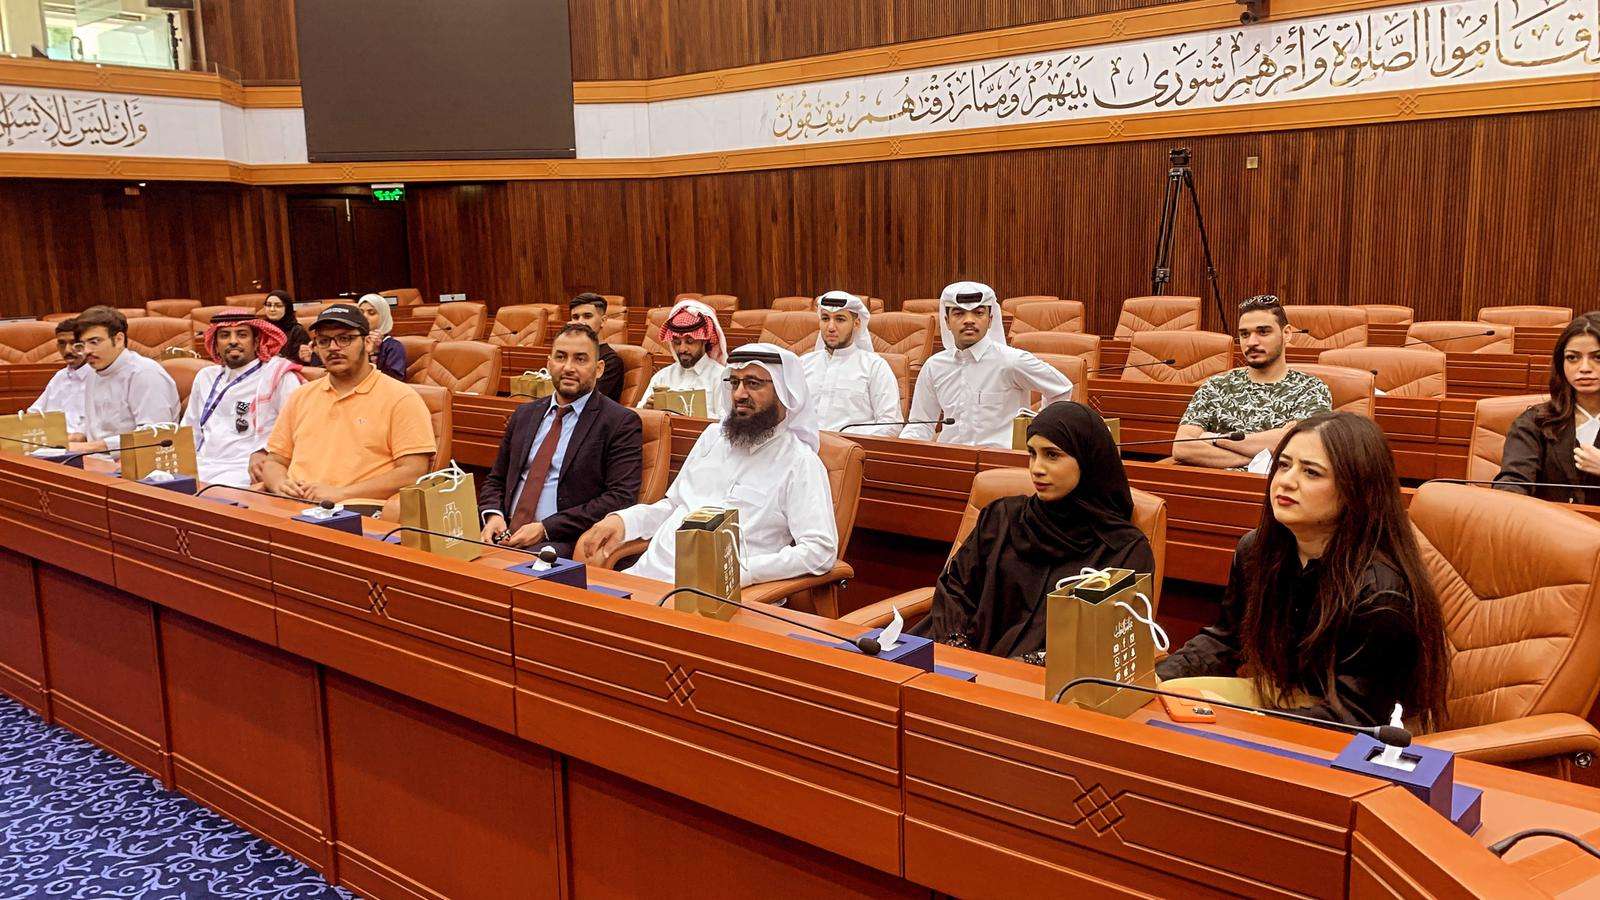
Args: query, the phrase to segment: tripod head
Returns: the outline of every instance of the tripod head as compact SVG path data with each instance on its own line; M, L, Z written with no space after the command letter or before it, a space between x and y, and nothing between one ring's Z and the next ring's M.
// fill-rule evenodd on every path
M1188 167L1191 162L1191 151L1187 148L1174 148L1169 151L1169 159L1172 166L1177 167Z

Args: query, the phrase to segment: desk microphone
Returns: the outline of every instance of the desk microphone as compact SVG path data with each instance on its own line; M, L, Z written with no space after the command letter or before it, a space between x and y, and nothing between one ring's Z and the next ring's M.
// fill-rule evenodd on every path
M845 637L802 622L792 620L760 608L694 588L686 587L679 587L663 595L656 605L660 607L665 605L667 599L677 594L684 593L696 595L707 598L783 622L791 626L805 629L844 643L853 645L865 655L876 656L881 652L881 644L874 638L865 635L854 638Z
M1247 435L1239 430L1229 433L1217 435L1213 437L1201 437L1184 439L1162 440L1151 440L1124 442L1116 445L1120 448L1147 445L1161 445L1204 441L1208 442L1218 440L1241 441L1245 439Z
M942 419L926 420L893 421L861 422L848 424L838 429L838 433L842 433L850 428L895 425L905 426L914 425L940 425L947 426L954 425L956 420L952 417L947 417Z
M81 451L46 457L34 457L65 465L71 465L84 457L101 453L118 453L130 450L165 448L173 446L173 439L167 438L155 443L124 446L115 449ZM62 450L66 448L55 445L37 443L23 439L9 437L4 439L47 449Z
M1214 700L1096 677L1083 677L1068 681L1052 696L1052 702L1059 703L1067 692L1078 685L1093 684L1179 699L1203 706L1216 706L1258 715L1340 730L1371 737L1388 746L1405 747L1412 743L1412 735L1407 729L1390 725L1360 726L1265 708L1242 705L1220 700Z
M1170 366L1175 364L1176 360L1173 358L1168 358L1147 363L1104 366L1091 370L1089 374L1096 374L1105 372L1120 371L1127 368L1141 368L1161 366Z
M1478 332L1467 333L1460 335L1429 340L1425 340L1407 341L1403 346L1433 345L1435 344L1463 339L1468 337L1487 336L1492 336L1497 333L1491 329Z
M194 496L198 498L210 490L218 488L239 491L276 499L294 502L309 502L302 499L249 488L237 487L220 483L211 483L200 489ZM317 503L318 507L325 510L332 510L336 504L330 501L324 500Z
M495 544L447 533L439 532L412 526L399 526L385 533L379 540L383 541L400 532L409 532L430 535L499 550L507 550L532 556L549 565L553 565L560 557L553 547L547 545L536 551L500 544Z

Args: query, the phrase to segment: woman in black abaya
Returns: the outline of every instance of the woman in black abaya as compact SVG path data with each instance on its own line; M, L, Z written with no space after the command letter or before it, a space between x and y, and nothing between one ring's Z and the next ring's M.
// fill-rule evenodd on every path
M952 645L1043 664L1046 619L1045 598L1061 578L1079 575L1082 569L1124 568L1143 573L1154 572L1154 555L1147 539L1132 522L1133 504L1122 462L1107 426L1095 410L1064 400L1044 408L1028 427L1029 470L1036 494L997 499L981 512L978 522L939 578L930 614L908 631Z

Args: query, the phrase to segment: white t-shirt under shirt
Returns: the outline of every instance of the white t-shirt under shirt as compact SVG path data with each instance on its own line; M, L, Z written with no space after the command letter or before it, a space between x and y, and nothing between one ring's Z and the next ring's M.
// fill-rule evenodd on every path
M201 481L248 488L252 480L248 473L249 459L254 452L264 449L280 413L290 396L301 384L299 376L283 358L274 358L263 363L255 360L235 371L218 365L201 370L195 377L182 422L194 429L198 476Z

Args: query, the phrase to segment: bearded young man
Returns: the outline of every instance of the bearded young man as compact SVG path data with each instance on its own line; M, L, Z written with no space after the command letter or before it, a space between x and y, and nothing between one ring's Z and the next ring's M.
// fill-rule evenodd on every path
M230 308L217 312L202 339L207 355L218 364L197 372L182 421L193 429L198 474L201 481L246 488L255 480L250 471L251 456L265 448L280 413L299 384L298 365L277 355L287 341L282 331L255 313L243 308Z
M677 362L655 372L638 404L638 408L652 408L651 398L656 390L685 391L705 391L707 415L714 420L720 418L725 411L720 405L727 352L727 342L714 311L698 300L686 299L676 304L659 330L657 340L671 348Z
M903 427L899 384L889 365L875 350L869 326L870 312L860 297L841 291L829 291L818 298L819 347L802 358L810 394L816 404L821 430L838 431L849 425L872 422L884 423L849 429L852 434L889 437L899 436Z

